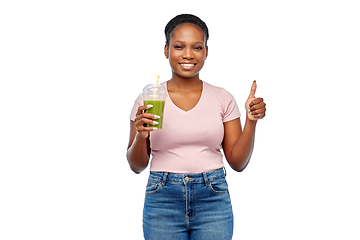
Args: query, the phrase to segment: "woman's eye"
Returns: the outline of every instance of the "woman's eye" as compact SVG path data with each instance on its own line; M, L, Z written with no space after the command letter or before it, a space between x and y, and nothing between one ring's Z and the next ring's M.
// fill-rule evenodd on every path
M181 49L183 47L179 46L174 46L175 49Z
M195 47L196 50L200 50L204 48L201 46L198 47Z

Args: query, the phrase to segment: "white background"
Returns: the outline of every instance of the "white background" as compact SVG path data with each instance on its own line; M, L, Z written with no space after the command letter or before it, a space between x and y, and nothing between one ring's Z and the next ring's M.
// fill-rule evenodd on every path
M163 82L172 75L163 51L165 39L163 31L167 22L178 13L194 13L206 22L210 30L209 55L200 77L211 84L223 87L234 95L242 112L253 80L259 82L256 96L264 98L267 105L267 117L258 123L255 150L248 168L243 173L236 173L228 167L228 180L235 218L234 239L360 239L359 148L359 96L360 64L359 9L355 1L212 1L127 1L60 1L13 1L0 2L0 239L142 239L142 210L148 169L139 175L132 173L125 157L129 132L129 114L135 99L146 84L155 82L158 74Z

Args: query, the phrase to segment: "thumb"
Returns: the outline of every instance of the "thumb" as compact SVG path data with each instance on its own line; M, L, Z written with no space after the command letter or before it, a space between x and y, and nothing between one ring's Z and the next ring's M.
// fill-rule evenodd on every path
M256 89L257 87L256 81L255 79L252 85L251 90L249 97L249 99L252 98L256 97L255 96Z

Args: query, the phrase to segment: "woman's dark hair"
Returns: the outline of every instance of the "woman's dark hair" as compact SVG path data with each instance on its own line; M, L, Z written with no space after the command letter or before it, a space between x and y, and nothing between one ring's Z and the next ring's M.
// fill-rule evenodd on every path
M190 23L194 24L199 27L202 31L205 39L205 46L207 46L207 41L209 38L209 32L207 27L205 23L198 17L194 15L188 14L180 14L182 15L178 15L169 21L165 28L166 45L169 45L171 36L175 28L181 24L186 23Z

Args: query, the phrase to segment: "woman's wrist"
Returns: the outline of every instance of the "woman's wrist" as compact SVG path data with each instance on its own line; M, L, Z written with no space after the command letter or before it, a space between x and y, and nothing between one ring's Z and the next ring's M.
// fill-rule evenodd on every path
M149 136L145 137L140 134L142 133L137 132L136 137L135 136L136 140L141 141L143 141L147 139L148 137Z
M252 120L247 117L246 116L245 128L247 126L255 128L258 120Z

